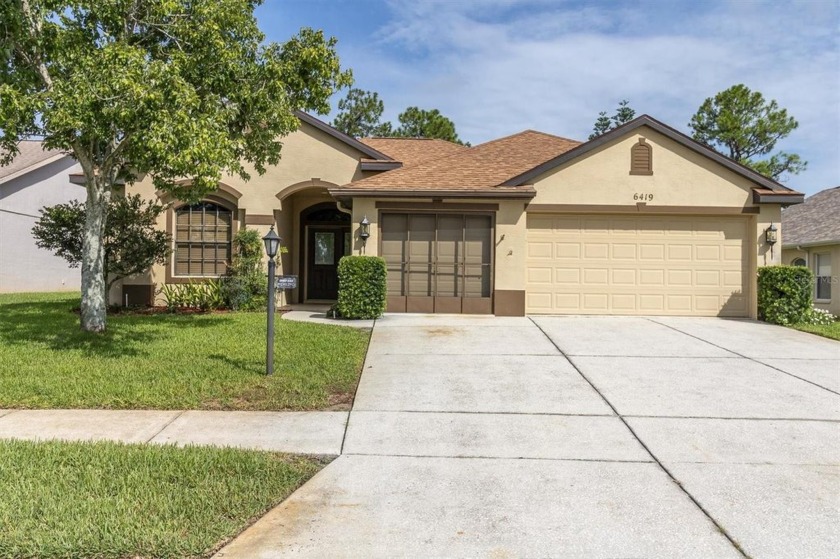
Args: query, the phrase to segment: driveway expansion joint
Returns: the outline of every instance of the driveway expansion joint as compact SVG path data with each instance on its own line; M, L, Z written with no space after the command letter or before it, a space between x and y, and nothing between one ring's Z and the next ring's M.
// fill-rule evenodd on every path
M493 460L522 461L561 462L613 463L642 464L655 464L654 460L591 459L585 458L554 458L523 456L463 455L453 455L431 454L426 455L416 454L395 454L353 452L349 453L345 453L344 456L386 457L391 458L447 459L460 460Z
M805 422L840 423L840 419L807 418L789 417L738 417L716 416L684 416L662 415L626 414L620 417L632 419L637 418L643 419L692 420L710 420L733 421L750 421Z
M711 514L683 485L642 440L622 415L615 407L601 392L597 387L583 372L577 365L542 328L533 318L529 318L531 321L578 373L604 401L622 422L636 440L644 449L657 465L706 517L742 556L748 559L750 558L734 538Z
M758 359L747 356L709 341L665 323L660 322L646 316L646 320L665 327L708 344L737 356L741 358L746 359L784 374L797 379L834 394L840 396L840 392L836 391L804 378L788 372L769 364L765 363Z

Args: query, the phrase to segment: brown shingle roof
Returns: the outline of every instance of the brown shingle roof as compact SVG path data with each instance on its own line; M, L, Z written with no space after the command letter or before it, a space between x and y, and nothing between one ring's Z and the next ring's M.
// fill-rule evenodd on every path
M18 143L19 153L9 165L5 166L0 166L0 182L4 182L16 176L23 174L31 168L33 170L50 161L59 158L63 154L58 150L47 150L43 149L42 142L38 140L25 140Z
M426 160L444 157L469 149L465 146L441 139L419 138L365 138L360 140L364 144L391 157L395 160L402 162L404 166L411 166Z
M344 194L386 190L457 191L489 191L497 192L530 190L523 187L503 187L499 186L507 180L559 155L579 145L579 142L531 130L527 130L516 134L488 142L471 148L463 149L449 156L435 158L351 183L339 189Z
M834 187L822 191L809 197L801 204L787 208L782 213L782 240L784 246L806 245L827 242L840 241L840 187Z

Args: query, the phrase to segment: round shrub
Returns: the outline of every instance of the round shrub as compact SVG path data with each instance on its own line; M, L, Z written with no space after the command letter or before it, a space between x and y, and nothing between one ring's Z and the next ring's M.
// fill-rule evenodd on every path
M384 313L386 306L386 282L387 272L385 260L379 257L367 256L345 256L339 261L338 272L339 287L337 309L340 315L345 318L358 319L372 319L380 317Z
M813 299L813 286L814 276L810 269L798 266L769 266L758 269L758 311L759 319L775 324L786 325L796 324L808 321L811 312Z

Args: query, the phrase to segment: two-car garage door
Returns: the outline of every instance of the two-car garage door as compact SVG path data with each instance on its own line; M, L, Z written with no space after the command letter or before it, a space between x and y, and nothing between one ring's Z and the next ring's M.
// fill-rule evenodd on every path
M530 314L566 313L572 314L748 316L748 256L747 219L742 217L692 216L617 216L529 214L527 218L526 297L526 312Z

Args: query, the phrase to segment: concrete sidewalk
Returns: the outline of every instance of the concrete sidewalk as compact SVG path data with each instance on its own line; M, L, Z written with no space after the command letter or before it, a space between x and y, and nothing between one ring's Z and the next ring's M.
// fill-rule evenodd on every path
M292 453L336 455L340 454L348 416L348 412L259 412L195 411L107 410L0 410L0 438L11 438L37 440L55 439L68 440L107 440L136 443L227 446Z

